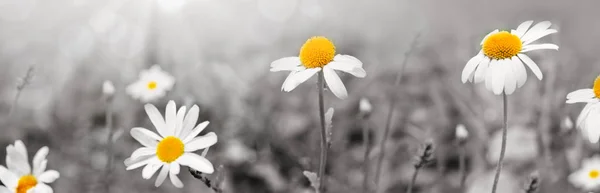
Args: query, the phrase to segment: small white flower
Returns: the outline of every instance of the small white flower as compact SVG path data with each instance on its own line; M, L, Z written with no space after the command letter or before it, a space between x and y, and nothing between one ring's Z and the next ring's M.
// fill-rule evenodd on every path
M465 83L468 81L478 83L485 81L486 88L495 94L498 95L504 92L508 95L512 94L516 89L522 87L525 83L527 79L527 73L524 64L528 66L537 78L541 80L543 76L542 72L535 62L531 59L525 53L530 51L542 49L551 49L558 50L558 46L554 44L531 44L535 41L543 37L558 32L554 29L548 29L552 24L548 21L541 22L530 28L534 21L527 21L520 24L516 30L504 31L495 30L485 36L481 43L482 48L480 52L468 61L462 72L462 82Z
M455 133L456 138L460 140L463 140L467 138L469 134L466 128L463 124L458 124L460 125L457 125Z
M577 120L576 125L580 130L583 136L587 138L592 143L597 143L600 139L600 121L600 75L594 80L594 85L592 89L582 89L574 91L570 93L566 96L567 100L566 103L572 104L575 103L587 103L580 114Z
M357 77L362 78L366 76L366 71L362 68L363 63L355 57L347 55L335 55L335 45L327 38L318 36L308 39L304 44L301 49L298 57L288 57L279 59L271 63L271 72L286 71L291 71L282 86L282 90L286 92L290 92L302 83L306 81L318 72L323 71L323 76L329 90L337 97L342 99L347 98L347 91L343 83L335 70L344 71Z
M139 100L143 102L151 102L162 97L166 95L167 91L171 90L176 80L169 74L163 71L158 65L153 65L150 69L141 71L139 75L138 81L128 86L126 90L128 94L134 98Z
M596 156L583 161L582 167L578 170L569 175L568 179L570 183L577 187L585 190L589 190L597 188L600 184L600 157Z
M103 83L102 90L103 94L107 96L111 96L114 95L115 91L115 88L112 82L108 80L105 80Z
M59 172L52 170L46 171L47 161L46 156L48 155L49 151L48 147L43 147L37 151L33 158L33 169L29 166L27 150L22 141L18 140L14 145L9 145L6 149L7 151L6 162L8 169L0 165L0 180L6 186L0 186L0 193L48 193L52 193L53 191L51 187L46 184L48 183L53 183L60 176Z
M209 174L214 172L214 168L211 162L204 157L192 152L207 148L213 145L217 142L217 137L215 133L211 132L203 136L196 137L209 123L206 121L196 125L199 113L199 107L194 105L186 115L186 106L181 107L176 113L176 105L174 101L169 101L166 107L165 119L153 104L145 104L145 110L154 126L158 132L158 135L150 130L139 127L133 128L130 133L134 139L141 143L144 147L138 149L133 152L130 158L125 160L126 170L132 170L144 166L142 173L143 179L150 179L158 170L162 168L155 182L155 186L160 186L164 181L168 175L173 185L179 188L183 187L183 184L177 176L180 171L180 164L201 172Z

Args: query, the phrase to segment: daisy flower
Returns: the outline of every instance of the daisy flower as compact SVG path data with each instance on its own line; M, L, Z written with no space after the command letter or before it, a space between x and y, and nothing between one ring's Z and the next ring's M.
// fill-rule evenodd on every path
M583 136L587 138L592 143L597 143L600 138L600 130L597 129L600 127L600 77L599 75L594 82L593 88L589 89L582 89L574 91L568 94L566 103L572 104L575 103L587 103L578 117L576 125L580 130Z
M596 188L600 185L600 157L596 156L583 161L582 166L579 170L569 175L568 179L570 183L577 187L582 189L589 190Z
M366 71L362 68L363 63L355 57L347 55L336 55L335 45L328 39L324 37L318 36L309 39L304 43L300 50L298 57L287 57L279 59L271 63L271 72L286 71L291 71L282 86L282 90L286 92L290 92L300 84L306 81L318 72L323 72L324 79L329 89L337 97L343 99L347 97L347 91L339 76L336 74L335 70L342 71L353 75L357 77L362 78L366 76Z
M174 77L167 73L163 71L158 65L153 65L150 69L144 70L140 72L138 81L132 84L127 87L126 92L135 99L137 99L143 102L150 102L165 96L167 91L171 90L175 82Z
M184 187L181 181L177 176L180 171L180 164L201 172L210 174L214 172L213 164L205 158L192 152L202 149L207 148L213 145L217 142L217 137L215 133L211 132L203 136L196 137L201 131L207 127L208 121L203 122L195 126L199 115L199 108L195 104L186 115L186 106L181 107L176 113L176 105L174 101L169 101L166 107L164 120L161 114L155 106L151 104L145 104L145 110L154 126L159 133L157 134L147 129L139 127L133 128L130 132L133 138L145 146L134 151L130 157L125 160L126 170L132 170L144 166L142 173L143 179L150 179L160 168L161 170L155 182L155 186L160 186L164 181L168 175L173 185L179 188Z
M33 170L28 163L28 157L27 150L22 141L18 140L14 145L10 145L5 149L7 150L6 163L8 168L0 165L0 180L6 186L0 186L0 193L25 193L29 192L42 193L52 193L53 189L46 183L53 183L60 176L59 172L52 170L46 171L47 161L46 157L49 151L48 147L43 147L37 151L33 158Z
M486 35L480 44L482 48L480 52L468 61L462 72L462 83L470 82L479 83L485 81L486 88L498 96L503 92L508 95L512 94L516 89L522 87L527 79L527 73L524 64L528 66L536 77L540 80L543 78L542 72L535 62L525 54L530 51L542 49L551 49L558 50L558 46L554 44L531 44L535 41L543 37L558 32L554 29L549 29L551 23L548 21L540 22L530 28L534 21L527 21L520 24L516 30L506 31L500 31L497 29Z

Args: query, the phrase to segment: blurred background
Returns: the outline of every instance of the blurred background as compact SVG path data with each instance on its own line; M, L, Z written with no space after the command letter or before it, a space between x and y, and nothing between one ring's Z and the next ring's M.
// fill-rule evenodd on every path
M349 93L349 98L341 101L328 92L325 98L326 107L334 107L332 144L327 169L329 192L362 192L364 152L362 129L368 129L370 146L368 179L375 179L376 160L384 152L379 192L405 192L413 171L412 159L423 141L434 140L436 161L424 168L418 176L414 193L489 192L499 150L499 132L502 126L502 98L484 89L484 85L461 84L460 74L467 60L478 52L481 39L492 30L515 28L525 20L550 20L559 32L537 41L554 43L560 46L560 51L544 50L530 53L544 73L544 80L538 81L530 72L527 84L509 97L509 133L508 148L498 193L521 193L530 173L538 170L542 179L541 192L550 193L582 192L567 182L567 176L578 168L582 160L600 152L598 145L588 144L572 126L562 120L576 118L583 105L565 105L565 95L574 90L591 87L594 79L600 73L598 49L600 35L599 2L594 0L565 1L557 0L456 0L452 1L436 0L209 0L0 0L0 164L4 165L5 147L18 139L24 140L31 156L42 146L50 147L48 168L60 171L62 177L52 184L55 192L103 192L106 185L115 193L146 192L212 192L203 183L182 171L183 189L176 189L169 181L155 189L153 180L142 180L141 169L126 171L122 161L140 146L128 133L133 126L152 128L141 103L130 98L124 88L137 79L139 71L156 63L176 78L175 87L166 97L154 103L163 110L168 100L174 100L180 105L200 105L200 121L211 121L206 132L215 131L220 141L209 150L208 159L218 168L216 173L206 176L229 193L313 193L303 171L317 171L320 135L315 77L290 93L281 93L280 88L287 73L269 73L269 64L279 58L297 55L302 44L313 35L326 36L336 44L337 53L357 56L363 63L368 75L363 79L340 73ZM459 151L454 134L456 124L464 124L470 133L466 143L467 172L466 189L460 190ZM115 131L113 172L107 176L106 131L106 111L112 108ZM111 80L117 89L111 104L102 97L102 83ZM361 117L358 104L361 97L369 100L373 107L370 118ZM383 136L391 101L395 101L389 136ZM384 137L388 137L385 151L378 147ZM400 85L393 83L401 71Z

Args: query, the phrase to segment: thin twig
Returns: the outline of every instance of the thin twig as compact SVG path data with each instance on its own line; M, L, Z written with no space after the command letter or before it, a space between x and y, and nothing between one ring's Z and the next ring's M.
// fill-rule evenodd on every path
M492 193L495 193L499 179L502 167L502 164L506 148L507 134L507 114L508 114L507 110L508 110L507 106L508 106L507 96L505 92L502 93L503 99L503 113L504 111L503 118L504 118L502 132L502 141L500 154L498 162L495 176L492 188Z
M189 168L189 171L193 177L203 182L207 187L211 188L214 192L218 193L222 193L222 189L214 185L213 184L211 180L204 176L201 172L194 170L191 168Z
M414 167L414 169L415 169L413 173L411 182L408 187L407 189L407 193L412 193L413 187L416 181L420 168L421 167Z
M363 130L363 145L365 149L364 155L363 172L363 192L367 193L369 189L368 185L369 167L369 160L370 162L369 155L370 151L369 144L369 139L368 130L369 132L368 124L368 120L365 116L365 118L363 118L363 126L362 124Z
M381 174L382 165L385 155L385 145L387 141L390 130L392 126L393 111L397 101L395 97L391 97L391 103L388 110L388 116L386 120L386 124L383 135L383 138L380 143L379 146L380 155L379 155L376 167L375 180L376 188L375 192L378 192L380 176ZM408 59L417 43L417 41L421 34L420 31L415 37L412 42L408 50L405 52L403 61L401 64L400 70L397 75L394 83L394 87L399 86L401 81L402 75L406 66Z
M412 176L411 182L407 188L407 193L412 193L414 185L415 185L418 174L420 169L433 161L433 155L434 151L433 142L429 141L426 141L420 148L417 156L415 156L416 160L414 162L414 169L415 169Z
M459 162L460 180L460 190L464 192L464 188L467 174L466 167L466 149L463 144L459 145Z
M326 181L325 171L327 162L328 149L327 134L325 120L324 97L324 75L321 70L318 74L318 82L319 108L319 113L321 128L321 144L320 148L321 150L320 155L319 170L318 175L320 183L317 189L317 193L324 193L324 185Z
M16 108L18 105L18 101L20 97L22 92L30 83L33 77L34 70L34 66L30 66L27 71L25 75L25 76L20 79L16 88L16 93L12 103L9 110L8 119L6 120L10 121L12 117L16 112Z

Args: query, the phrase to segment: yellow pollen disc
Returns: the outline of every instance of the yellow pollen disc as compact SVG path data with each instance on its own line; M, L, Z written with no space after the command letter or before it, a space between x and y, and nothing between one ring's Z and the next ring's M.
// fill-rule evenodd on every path
M23 176L19 179L18 184L16 188L16 193L25 193L30 189L36 186L37 184L37 179L32 175L25 175L27 176Z
M163 162L168 163L170 163L174 161L182 155L184 154L184 144L179 138L171 136L168 136L158 143L156 153L157 157Z
M595 94L596 97L599 98L600 98L600 76L599 76L595 79L594 83L593 90Z
M600 175L600 171L593 169L595 170L591 170L588 175L590 175L588 176L592 179L595 179L599 177Z
M498 60L510 58L517 55L522 49L522 44L521 39L517 36L510 33L506 31L502 31L491 35L486 38L482 46L483 53L490 58Z
M335 53L335 45L331 41L324 37L320 36L316 36L309 39L305 42L301 48L299 56L301 63L307 68L315 68L324 66L333 60Z
M151 81L147 83L147 87L149 90L153 90L156 89L157 85L157 82L155 81Z

